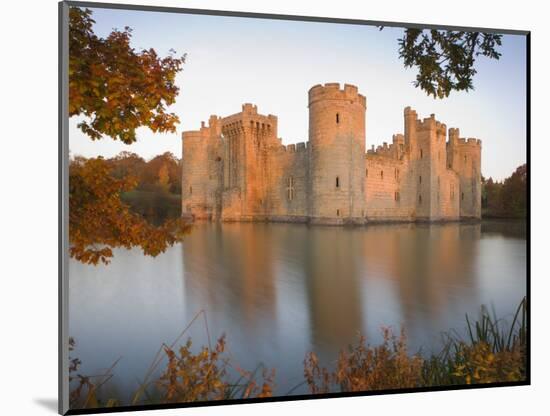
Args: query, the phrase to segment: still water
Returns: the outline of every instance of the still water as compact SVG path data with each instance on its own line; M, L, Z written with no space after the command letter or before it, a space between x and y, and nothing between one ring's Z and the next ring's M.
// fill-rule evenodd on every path
M330 366L341 348L357 340L357 332L363 333L371 345L381 342L380 327L405 328L411 351L428 353L439 349L442 331L465 329L465 314L477 316L480 305L493 305L499 317L510 318L526 291L526 243L524 223L484 222L480 224L385 225L351 228L281 224L197 224L184 242L155 258L143 256L139 250L118 250L109 266L87 266L70 260L70 333L77 341L76 355L82 360L82 373L92 374L109 367L117 358L122 357L115 369L111 385L119 397L128 399L143 378L160 345L172 342L200 310L206 311L209 332L213 339L226 333L229 356L244 369L253 370L260 363L276 370L276 394L282 395L303 381L303 359L307 351L316 351L325 365ZM187 333L197 347L209 343L204 320L198 320ZM304 387L296 389L293 393L306 393Z

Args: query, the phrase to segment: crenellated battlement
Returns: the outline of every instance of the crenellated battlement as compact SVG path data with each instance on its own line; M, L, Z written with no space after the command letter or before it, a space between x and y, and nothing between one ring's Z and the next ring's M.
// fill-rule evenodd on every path
M460 138L460 130L457 128L449 128L449 146L462 146L481 147L481 140L474 138Z
M408 106L404 108L404 116L407 117L412 117L415 119L419 118L418 117L417 112L409 106Z
M401 150L401 146L404 145L404 136L401 134L397 134L392 136L392 143L388 144L387 142L383 142L383 144L375 147L373 144L370 149L366 150L368 155L377 156L387 158L395 159L399 159L402 152Z
M299 143L284 145L280 145L279 149L284 152L294 152L296 153L301 152L305 152L308 148L308 142L299 142Z
M244 103L242 106L242 113L247 114L258 114L257 109L257 105L256 105L249 103Z
M459 138L458 135L458 129L453 129L451 130L455 130L452 135L449 132L449 139L450 137L449 144L450 146L471 147L478 148L476 147L481 147L482 143L483 142L479 139L475 138Z
M449 128L448 133L450 141L451 140L456 139L458 140L460 135L460 131L459 128Z
M364 107L366 107L366 97L358 92L358 87L350 84L345 84L342 90L339 83L326 83L323 85L319 84L312 87L308 92L309 104L310 105L315 102L321 100L344 100L353 102L357 102Z
M435 114L431 114L429 118L425 118L422 120L417 119L416 126L418 131L435 131L438 136L446 136L447 129L446 124L436 120Z
M187 142L191 141L202 140L203 140L209 137L209 128L205 127L200 130L190 131L186 131L182 132L182 139Z
M242 132L245 128L249 128L260 134L271 134L273 131L276 135L278 118L274 115L270 114L266 116L258 113L257 106L250 103L246 103L242 105L242 111L220 119L219 122L221 125L221 131Z
M199 130L195 130L187 131L182 132L182 139L187 141L200 140L204 140L210 137L211 130L210 126L206 126L206 123L203 121L201 121L201 126ZM217 116L211 116L211 121L214 121L213 117Z
M481 139L471 138L464 139L466 138L462 138L458 139L458 144L462 146L480 147L481 145Z

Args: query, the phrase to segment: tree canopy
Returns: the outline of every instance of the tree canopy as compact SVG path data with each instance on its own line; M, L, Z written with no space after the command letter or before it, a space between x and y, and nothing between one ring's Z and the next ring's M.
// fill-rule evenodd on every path
M69 14L70 19L69 38L69 116L82 115L86 118L78 124L79 128L93 140L101 139L105 135L128 144L135 142L137 127L145 126L156 132L175 132L175 125L180 121L176 115L166 111L166 107L174 103L179 90L175 83L175 78L185 61L185 55L179 58L174 56L175 51L171 51L170 55L162 58L152 49L136 51L130 44L133 29L126 27L122 31L115 29L105 38L98 37L93 31L92 10L71 7Z
M105 38L98 37L93 31L92 10L70 7L69 48L69 116L84 116L77 126L94 141L105 136L130 144L136 141L136 129L145 125L155 132L174 132L178 119L176 115L167 112L166 107L174 103L179 90L175 83L175 76L182 68L186 57L175 58L173 50L168 57L159 57L154 49L136 51L130 44L132 30L128 27L121 31L115 29ZM181 239L190 228L178 218L169 220L158 226L152 225L141 215L132 210L121 198L122 194L134 189L140 182L148 164L140 157L130 152L125 152L113 160L100 158L85 159L77 156L69 163L69 229L70 255L79 261L89 264L108 263L113 254L113 248L122 247L126 248L140 247L146 255L156 256ZM157 166L156 179L160 186L177 188L179 183L175 179L173 158L165 157L171 161Z
M497 50L502 43L502 35L490 33L443 30L410 29L405 29L403 37L398 40L399 48L399 57L403 59L405 68L415 67L418 71L414 86L419 87L430 96L441 99L449 96L452 91L468 91L474 89L473 78L477 71L474 66L477 57L481 56L498 60L502 54Z
M496 182L491 178L483 181L482 207L484 210L484 216L490 217L509 218L524 218L528 215L527 206L527 165L523 164L517 168L513 174L502 182Z

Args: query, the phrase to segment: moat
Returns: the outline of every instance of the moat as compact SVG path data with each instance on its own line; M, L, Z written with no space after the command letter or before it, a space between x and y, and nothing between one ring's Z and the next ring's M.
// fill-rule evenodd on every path
M135 379L142 379L162 342L171 343L201 308L206 311L212 339L226 333L229 355L245 369L254 369L259 362L276 369L276 394L283 395L303 381L303 360L306 352L313 350L328 364L345 345L355 341L358 330L374 345L381 341L380 326L404 327L409 337L410 350L438 350L442 332L451 329L464 330L465 314L476 316L481 304L494 305L499 317L509 318L526 292L526 244L525 223L485 221L475 224L398 224L348 228L289 224L243 223L224 224L198 223L185 241L156 258L144 257L139 250L118 250L109 266L87 266L70 260L70 334L78 340L77 355L83 362L82 373L93 374L108 367L119 357L123 357L115 368L111 388L127 399L138 386ZM200 320L188 332L196 347L208 344L204 323ZM305 393L304 386L293 393Z

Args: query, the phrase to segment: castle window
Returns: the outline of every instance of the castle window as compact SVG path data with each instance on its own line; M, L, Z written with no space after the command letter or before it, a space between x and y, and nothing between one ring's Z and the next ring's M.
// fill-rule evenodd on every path
M340 216L340 211L341 210L337 209L337 216Z
M454 198L454 186L452 183L450 186L450 199L453 200Z
M419 182L421 185L422 181L422 176L419 176Z
M399 202L400 198L400 196L399 192L396 191L394 194L394 200L397 202Z
M292 201L294 197L294 180L292 176L290 176L287 181L287 199L290 201Z
M192 186L190 186L189 189L189 194L192 195Z
M368 177L368 169L366 169L365 173L365 177Z
M399 169L396 168L395 171L395 180L398 181L399 181Z
M338 175L336 178L336 188L339 188L340 187L340 183Z
M423 151L424 150L420 149L420 158L423 158Z
M336 122L338 125L340 120L339 113L336 113Z
M418 204L421 205L422 203L422 198L421 194L419 194L418 199Z
M464 200L464 192L462 192L461 195L461 200Z
M384 174L383 170L381 170L380 175L381 179L383 179L384 175L382 174Z

